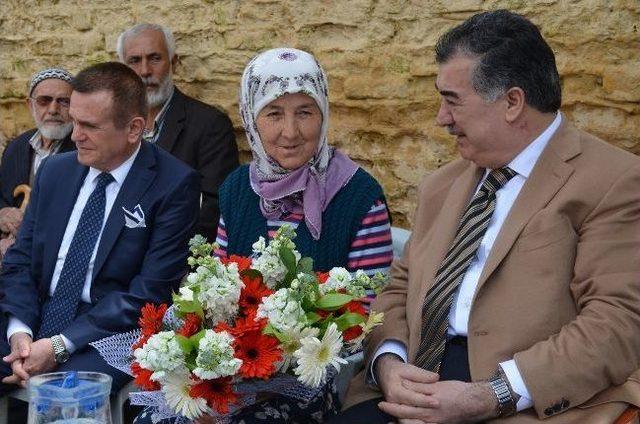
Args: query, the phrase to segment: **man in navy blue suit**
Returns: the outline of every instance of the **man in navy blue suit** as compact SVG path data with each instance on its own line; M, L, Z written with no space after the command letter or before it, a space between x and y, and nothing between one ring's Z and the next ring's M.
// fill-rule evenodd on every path
M50 157L43 162L35 179L32 196L16 241L4 258L0 283L5 294L0 303L2 313L0 331L5 331L7 336L0 339L0 353L4 356L0 371L0 394L26 382L30 376L55 370L77 370L105 372L112 375L114 392L127 383L129 376L108 366L89 342L136 328L141 307L148 302L157 303L168 302L186 270L187 243L199 211L200 181L196 172L156 146L141 141L147 110L145 87L139 77L125 65L111 62L92 66L80 72L72 83L70 112L74 125L72 136L78 151Z

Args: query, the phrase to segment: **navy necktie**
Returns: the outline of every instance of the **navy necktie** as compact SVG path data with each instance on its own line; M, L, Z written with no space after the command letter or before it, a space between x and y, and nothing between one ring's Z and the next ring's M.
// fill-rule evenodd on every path
M37 339L46 338L58 334L71 323L75 316L82 292L90 259L102 227L105 211L106 202L105 187L114 180L111 174L104 172L97 177L97 185L89 197L83 210L71 243L54 293L43 305L41 316L41 325Z

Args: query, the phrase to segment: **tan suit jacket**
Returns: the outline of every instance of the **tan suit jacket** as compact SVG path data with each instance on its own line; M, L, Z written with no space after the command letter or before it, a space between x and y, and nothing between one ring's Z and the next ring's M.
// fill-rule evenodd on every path
M565 120L543 152L515 202L498 235L479 280L468 322L468 345L470 370L473 381L487 379L496 371L498 363L514 358L536 406L500 422L527 423L547 418L549 423L611 423L631 403L640 406L640 336L640 159L575 128ZM377 298L372 309L385 312L384 325L375 330L368 341L366 356L367 369L372 355L383 341L392 339L404 343L408 350L409 361L413 363L420 340L422 303L440 264L454 237L458 223L483 173L482 169L465 160L457 160L432 173L422 182L412 234L402 257L393 264L391 284ZM373 387L365 384L365 375L363 371L352 380L344 408L382 394Z

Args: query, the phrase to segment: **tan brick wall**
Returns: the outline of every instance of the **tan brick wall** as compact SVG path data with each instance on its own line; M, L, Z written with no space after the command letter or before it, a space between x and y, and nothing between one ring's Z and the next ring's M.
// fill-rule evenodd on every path
M640 154L640 2L636 0L415 0L346 0L324 1L304 0L188 1L38 1L2 0L0 10L0 141L7 140L33 125L23 102L29 75L44 67L60 63L74 73L89 64L115 57L115 39L123 28L142 21L166 24L174 31L181 60L176 72L176 84L190 95L226 109L237 128L244 159L249 157L237 110L237 93L241 72L248 59L261 49L287 45L309 50L317 56L329 75L331 106L330 139L382 181L397 225L408 226L413 212L417 184L424 174L456 157L451 137L433 123L439 100L434 88L436 69L433 57L433 45L441 33L477 11L507 8L525 15L539 25L555 52L564 87L563 112L580 127L636 154Z

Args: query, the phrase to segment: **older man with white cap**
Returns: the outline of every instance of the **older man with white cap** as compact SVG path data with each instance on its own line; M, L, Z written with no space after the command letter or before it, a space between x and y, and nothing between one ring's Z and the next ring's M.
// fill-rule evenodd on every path
M4 151L0 165L0 229L2 236L0 243L0 253L3 254L13 243L22 220L23 212L18 208L24 199L22 195L14 196L14 190L21 184L30 186L42 160L50 155L76 149L70 137L73 126L69 114L69 101L72 89L70 83L73 77L68 71L58 68L47 68L36 73L30 80L26 102L37 127L24 132L10 142Z

